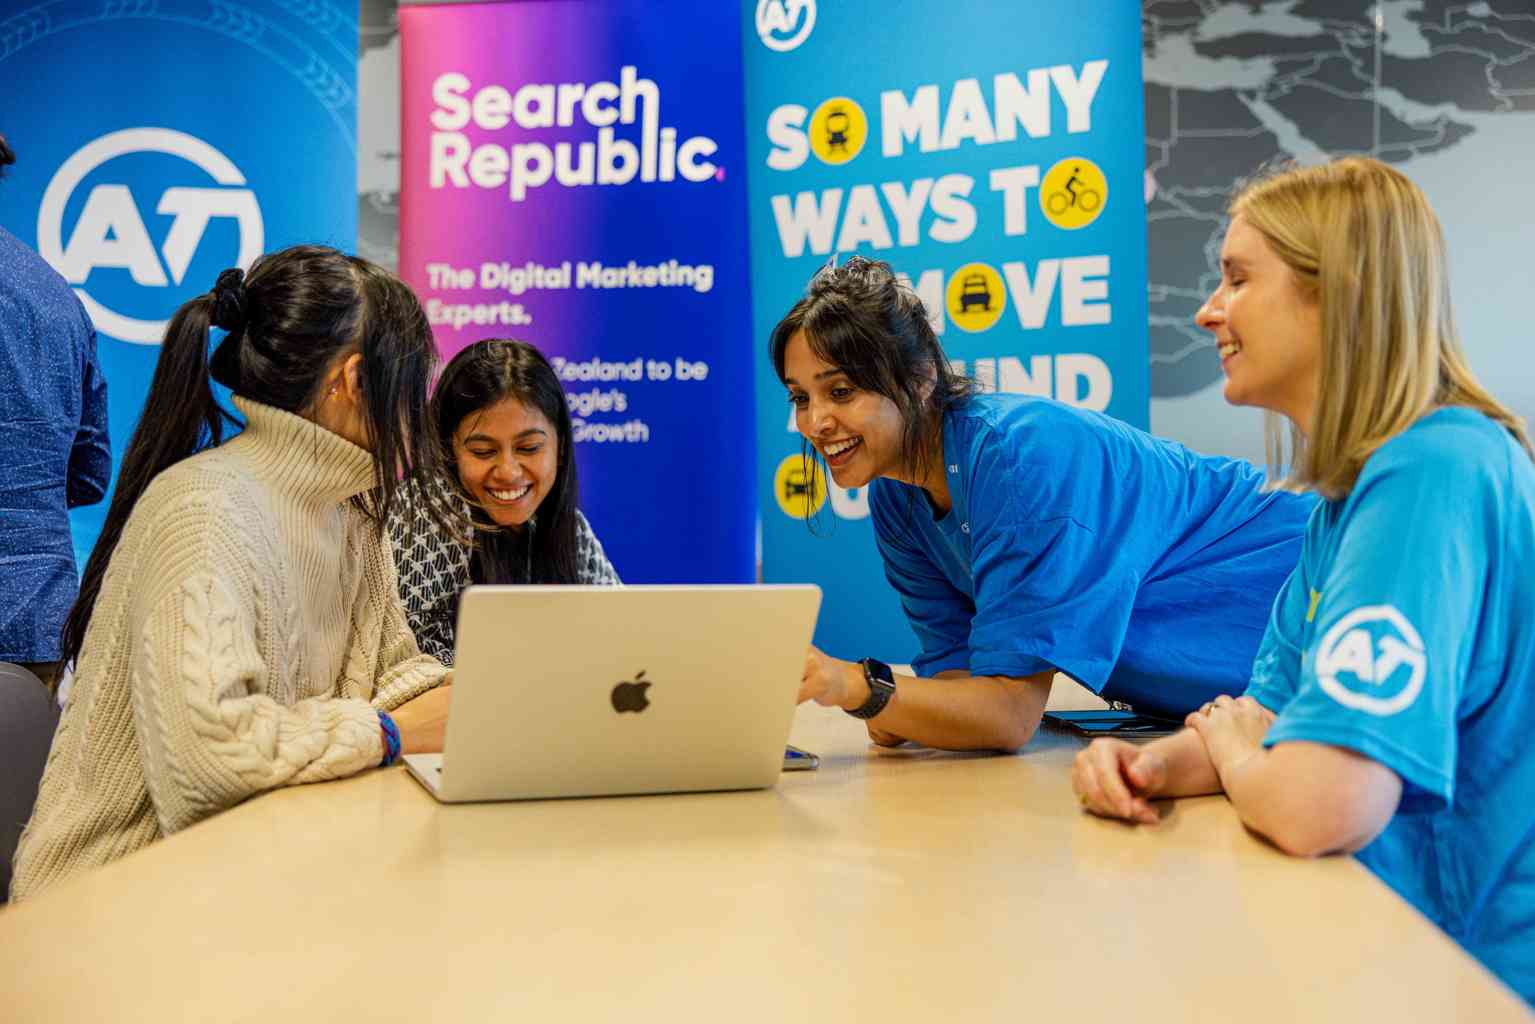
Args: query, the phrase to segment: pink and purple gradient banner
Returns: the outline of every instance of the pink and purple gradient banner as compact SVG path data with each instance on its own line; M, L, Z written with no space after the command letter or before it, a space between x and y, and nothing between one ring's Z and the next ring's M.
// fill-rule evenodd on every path
M425 303L445 358L483 337L515 337L540 347L561 373L574 420L582 506L622 577L629 582L740 582L754 578L755 464L752 361L760 356L750 320L740 15L734 4L703 5L680 18L658 14L656 5L637 2L525 0L519 2L402 8L402 171L400 271Z

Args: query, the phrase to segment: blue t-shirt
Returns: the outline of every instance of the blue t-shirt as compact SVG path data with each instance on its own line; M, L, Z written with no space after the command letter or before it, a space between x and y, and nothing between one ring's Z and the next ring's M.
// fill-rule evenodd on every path
M1264 491L1262 474L1245 461L1202 456L1111 418L1042 398L992 393L958 403L943 418L943 448L952 509L936 519L922 489L880 478L871 487L871 516L888 578L899 594L922 649L913 664L921 676L959 668L978 675L1026 676L1054 667L1110 699L1179 715L1218 695L1239 693L1247 682L1275 594L1299 557L1301 539L1314 497Z
M1311 741L1350 749L1392 769L1404 784L1401 806L1381 835L1358 855L1363 863L1529 1000L1535 1003L1535 759L1530 756L1529 728L1535 721L1535 465L1503 429L1476 411L1451 407L1429 415L1372 454L1347 498L1319 505L1309 525L1299 565L1280 593L1247 693L1279 715L1264 742Z

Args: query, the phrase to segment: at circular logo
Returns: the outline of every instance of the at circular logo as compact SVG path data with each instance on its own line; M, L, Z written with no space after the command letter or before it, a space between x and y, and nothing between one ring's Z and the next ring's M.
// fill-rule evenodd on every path
M807 39L814 27L816 16L816 0L759 0L756 8L755 23L760 40L771 50L785 52L795 49Z
M1082 228L1096 220L1102 211L1108 197L1108 188L1105 175L1095 163L1083 157L1070 157L1055 163L1045 175L1038 189L1039 200L1042 211L1048 220L1057 227L1070 230Z
M951 276L946 289L945 302L950 321L967 332L985 331L997 323L1006 306L1006 293L1002 277L996 269L985 263L977 262L964 265Z
M160 344L167 321L135 318L116 312L90 294L87 283L93 269L126 268L136 286L155 288L179 287L212 218L233 218L238 226L239 244L223 265L248 268L262 252L264 230L260 208L241 171L224 154L200 139L169 128L134 128L114 132L90 142L65 160L47 186L40 204L37 235L40 254L72 285L97 329L110 337L138 344ZM92 188L66 242L63 215L74 191L88 175L111 160L133 153L160 153L182 158L198 172L163 190L153 212L175 218L157 250L128 184L105 182Z
M1318 682L1325 693L1344 706L1378 716L1393 715L1410 706L1421 692L1426 674L1426 652L1418 631L1393 605L1363 606L1345 615L1326 632L1317 654L1315 668Z
M774 475L774 495L781 510L791 518L806 519L818 512L826 501L827 491L824 477L817 463L798 454L785 457L780 463Z
M810 120L809 135L812 150L819 159L828 164L838 165L850 161L860 153L867 139L868 125L864 111L858 103L846 97L834 97L823 102L817 107Z

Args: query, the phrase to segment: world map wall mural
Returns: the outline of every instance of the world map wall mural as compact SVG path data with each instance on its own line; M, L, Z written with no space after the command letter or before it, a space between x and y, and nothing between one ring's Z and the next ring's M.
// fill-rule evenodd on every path
M1302 0L1284 3L1147 0L1143 6L1149 256L1150 350L1154 429L1202 449L1262 460L1261 418L1250 410L1232 410L1220 400L1220 367L1210 335L1193 325L1193 314L1216 284L1225 208L1235 184L1265 164L1289 159L1312 164L1340 154L1365 153L1395 165L1425 189L1447 229L1457 314L1474 369L1495 393L1527 417L1535 417L1535 370L1530 369L1528 316L1519 309L1535 292L1535 259L1518 229L1535 215L1535 0L1454 3L1435 0Z

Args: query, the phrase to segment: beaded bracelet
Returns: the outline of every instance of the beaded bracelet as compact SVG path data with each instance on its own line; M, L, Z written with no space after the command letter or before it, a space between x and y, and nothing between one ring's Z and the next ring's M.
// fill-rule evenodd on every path
M401 754L401 737L398 727L390 715L382 711L378 711L378 718L385 737L385 752L380 767L386 767L392 765L398 760Z

